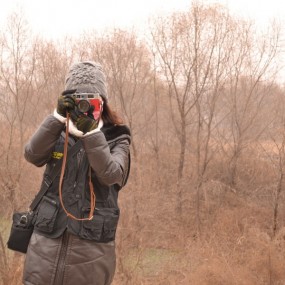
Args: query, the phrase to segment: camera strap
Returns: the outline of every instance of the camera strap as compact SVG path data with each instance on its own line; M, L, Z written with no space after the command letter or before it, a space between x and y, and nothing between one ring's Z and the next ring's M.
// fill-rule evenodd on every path
M29 208L32 212L35 209L41 200L43 196L44 196L54 180L59 173L61 168L63 164L63 160L66 159L66 154L64 154L63 158L57 161L57 162L51 171L48 175L44 175L43 182L40 190L36 195ZM70 149L68 152L69 156L71 156L79 151L82 146L82 144L80 140L78 140ZM65 139L66 141L66 136Z
M66 132L64 146L64 152L60 177L59 186L59 197L61 205L63 209L67 216L74 220L79 221L93 220L93 214L94 216L96 198L95 195L93 184L91 178L91 168L89 165L88 177L89 175L89 181L90 201L90 210L88 218L80 218L76 217L69 212L67 210L64 205L62 194L62 187L66 164L67 158L68 138L69 121L70 115L67 111L66 116L67 120L66 127Z

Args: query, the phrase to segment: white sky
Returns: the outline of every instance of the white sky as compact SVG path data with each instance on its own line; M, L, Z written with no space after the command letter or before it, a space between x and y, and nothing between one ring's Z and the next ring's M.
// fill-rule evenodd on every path
M134 27L141 29L146 25L148 17L163 13L170 13L176 10L184 10L190 7L191 0L145 0L143 1L133 0L44 0L0 0L0 27L4 24L7 17L12 11L22 10L33 31L49 38L59 38L65 35L78 35L87 30L93 29L101 31L107 28L119 27L124 29ZM228 6L231 11L245 17L249 17L255 20L262 25L266 23L273 17L281 20L285 19L285 0L205 0L201 2L209 3L218 2Z

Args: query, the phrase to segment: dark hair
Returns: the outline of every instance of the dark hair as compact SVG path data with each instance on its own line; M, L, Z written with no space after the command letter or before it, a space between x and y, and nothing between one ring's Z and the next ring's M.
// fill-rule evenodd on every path
M102 115L102 119L104 123L105 124L120 125L124 123L122 118L113 110L111 108L109 104L104 100L103 110Z

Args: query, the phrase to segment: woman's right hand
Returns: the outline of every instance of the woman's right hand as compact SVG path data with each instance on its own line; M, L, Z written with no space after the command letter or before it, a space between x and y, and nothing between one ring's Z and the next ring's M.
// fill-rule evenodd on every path
M74 109L76 104L75 100L72 95L76 92L76 89L72 89L74 90L67 90L65 91L59 96L57 106L57 113L62 116L65 117L66 117L67 110L69 112Z

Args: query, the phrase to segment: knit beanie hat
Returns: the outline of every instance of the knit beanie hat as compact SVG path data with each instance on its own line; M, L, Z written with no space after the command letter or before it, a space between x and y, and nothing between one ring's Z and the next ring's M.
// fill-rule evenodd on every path
M108 99L106 84L106 78L101 65L98 63L90 61L86 61L82 62L76 63L70 67L70 69L67 74L65 81L65 90L75 89L81 93L98 93L107 103Z

